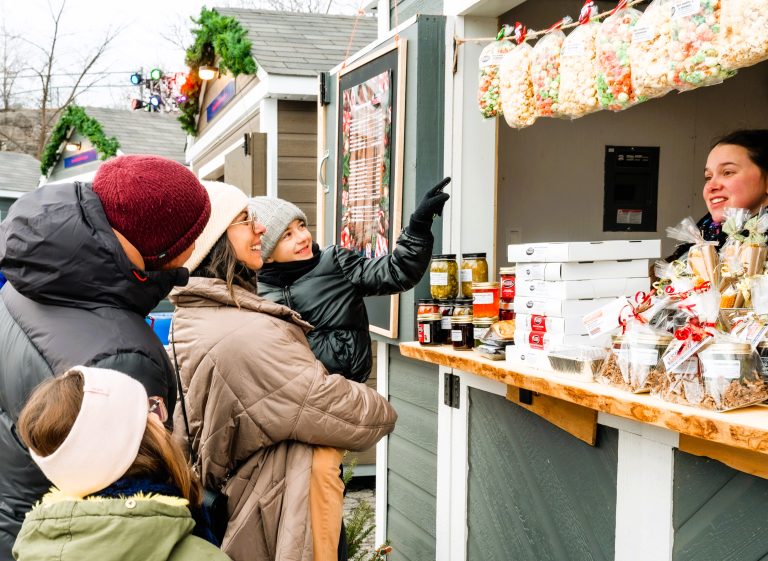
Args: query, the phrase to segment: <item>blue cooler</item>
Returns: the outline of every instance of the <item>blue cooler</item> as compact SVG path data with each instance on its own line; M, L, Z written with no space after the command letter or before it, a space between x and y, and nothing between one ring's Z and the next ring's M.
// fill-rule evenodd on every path
M169 345L169 336L171 321L173 316L173 312L151 312L146 318L146 322L149 324L164 346Z

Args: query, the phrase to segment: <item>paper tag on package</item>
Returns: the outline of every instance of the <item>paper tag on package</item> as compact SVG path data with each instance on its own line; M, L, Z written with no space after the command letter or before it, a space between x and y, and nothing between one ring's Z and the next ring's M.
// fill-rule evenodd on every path
M587 332L591 338L596 338L609 333L620 326L621 316L624 309L630 306L626 297L621 297L584 316L582 321L586 328Z
M739 340L750 344L754 350L764 338L768 330L768 325L753 317L747 321L739 324L731 333Z
M675 371L677 368L712 340L712 336L708 336L697 342L693 342L689 339L683 340L675 339L667 348L662 357L662 361L667 372Z

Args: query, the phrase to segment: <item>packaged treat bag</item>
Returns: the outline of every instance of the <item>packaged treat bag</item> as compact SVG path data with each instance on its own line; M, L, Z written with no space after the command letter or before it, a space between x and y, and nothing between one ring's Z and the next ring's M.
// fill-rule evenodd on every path
M714 286L719 286L717 241L706 241L692 218L687 217L674 227L668 227L666 231L668 237L679 241L685 244L692 244L688 252L686 262L688 272L699 281L710 282Z
M524 42L524 27L518 23L515 27L516 38L520 37L519 44L504 57L500 66L500 92L503 114L508 126L515 128L523 128L531 125L536 121L533 87L531 77L531 71L532 47Z
M723 224L723 231L728 234L728 238L721 251L721 274L723 281L727 281L727 288L729 298L726 303L730 303L730 297L733 296L733 302L731 306L722 305L722 307L729 307L738 308L749 304L749 286L748 279L764 272L766 259L768 252L766 244L768 225L768 213L761 212L751 218L748 209L727 209L725 215L726 219Z
M531 76L534 94L534 100L535 116L540 117L560 116L559 100L560 72L560 59L562 46L566 36L560 29L553 29L537 41L533 49L531 63Z
M734 72L726 69L722 64L721 55L724 44L721 39L720 10L720 0L675 0L672 4L671 29L671 40L669 46L669 55L672 66L674 88L683 91L720 83L727 78L733 76Z
M481 113L484 118L492 118L501 115L499 65L504 57L515 46L509 41L503 38L503 30L498 40L486 46L479 57L479 71L478 104Z
M729 410L760 403L768 398L768 388L762 374L762 364L758 354L751 345L722 336L699 353L704 387L704 396L699 406L706 409Z
M631 8L626 8L626 0L621 0L615 11L601 23L596 40L596 52L598 65L597 80L597 87L599 102L602 108L619 111L646 99L638 97L632 87L632 72L629 54L632 31L642 15L641 11Z
M571 118L577 118L600 109L597 96L597 76L598 70L595 41L600 25L591 19L596 13L596 8L592 0L588 0L585 4L579 19L580 25L567 36L562 45L560 61L560 84L558 94L560 116Z
M764 0L721 0L721 7L720 16L722 32L721 39L723 46L721 53L721 63L725 68L734 69L749 66L768 59L768 3Z
M632 87L635 95L647 98L663 96L674 88L674 75L669 57L669 47L671 40L671 26L672 6L676 0L654 0L645 10L642 16L632 30L632 37L629 50L629 58L631 62L631 75Z

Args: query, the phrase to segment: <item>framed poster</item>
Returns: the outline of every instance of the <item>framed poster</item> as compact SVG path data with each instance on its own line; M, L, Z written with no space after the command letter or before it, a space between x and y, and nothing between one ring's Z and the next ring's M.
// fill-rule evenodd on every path
M367 259L376 259L389 254L401 229L406 50L406 40L398 39L395 43L370 55L339 72L337 99L338 103L337 126L337 152L334 225L334 243L356 252ZM371 331L392 338L397 338L398 294L365 298Z

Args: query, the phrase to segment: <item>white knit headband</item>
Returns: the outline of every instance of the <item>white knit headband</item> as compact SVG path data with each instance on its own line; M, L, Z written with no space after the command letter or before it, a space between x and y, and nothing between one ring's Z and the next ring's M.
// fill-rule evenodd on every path
M64 375L80 372L84 379L83 398L80 411L68 435L58 449L50 455L42 457L30 450L32 458L51 482L66 495L81 498L107 487L122 477L135 460L146 428L148 417L148 397L142 384L126 375L112 370L76 366Z

